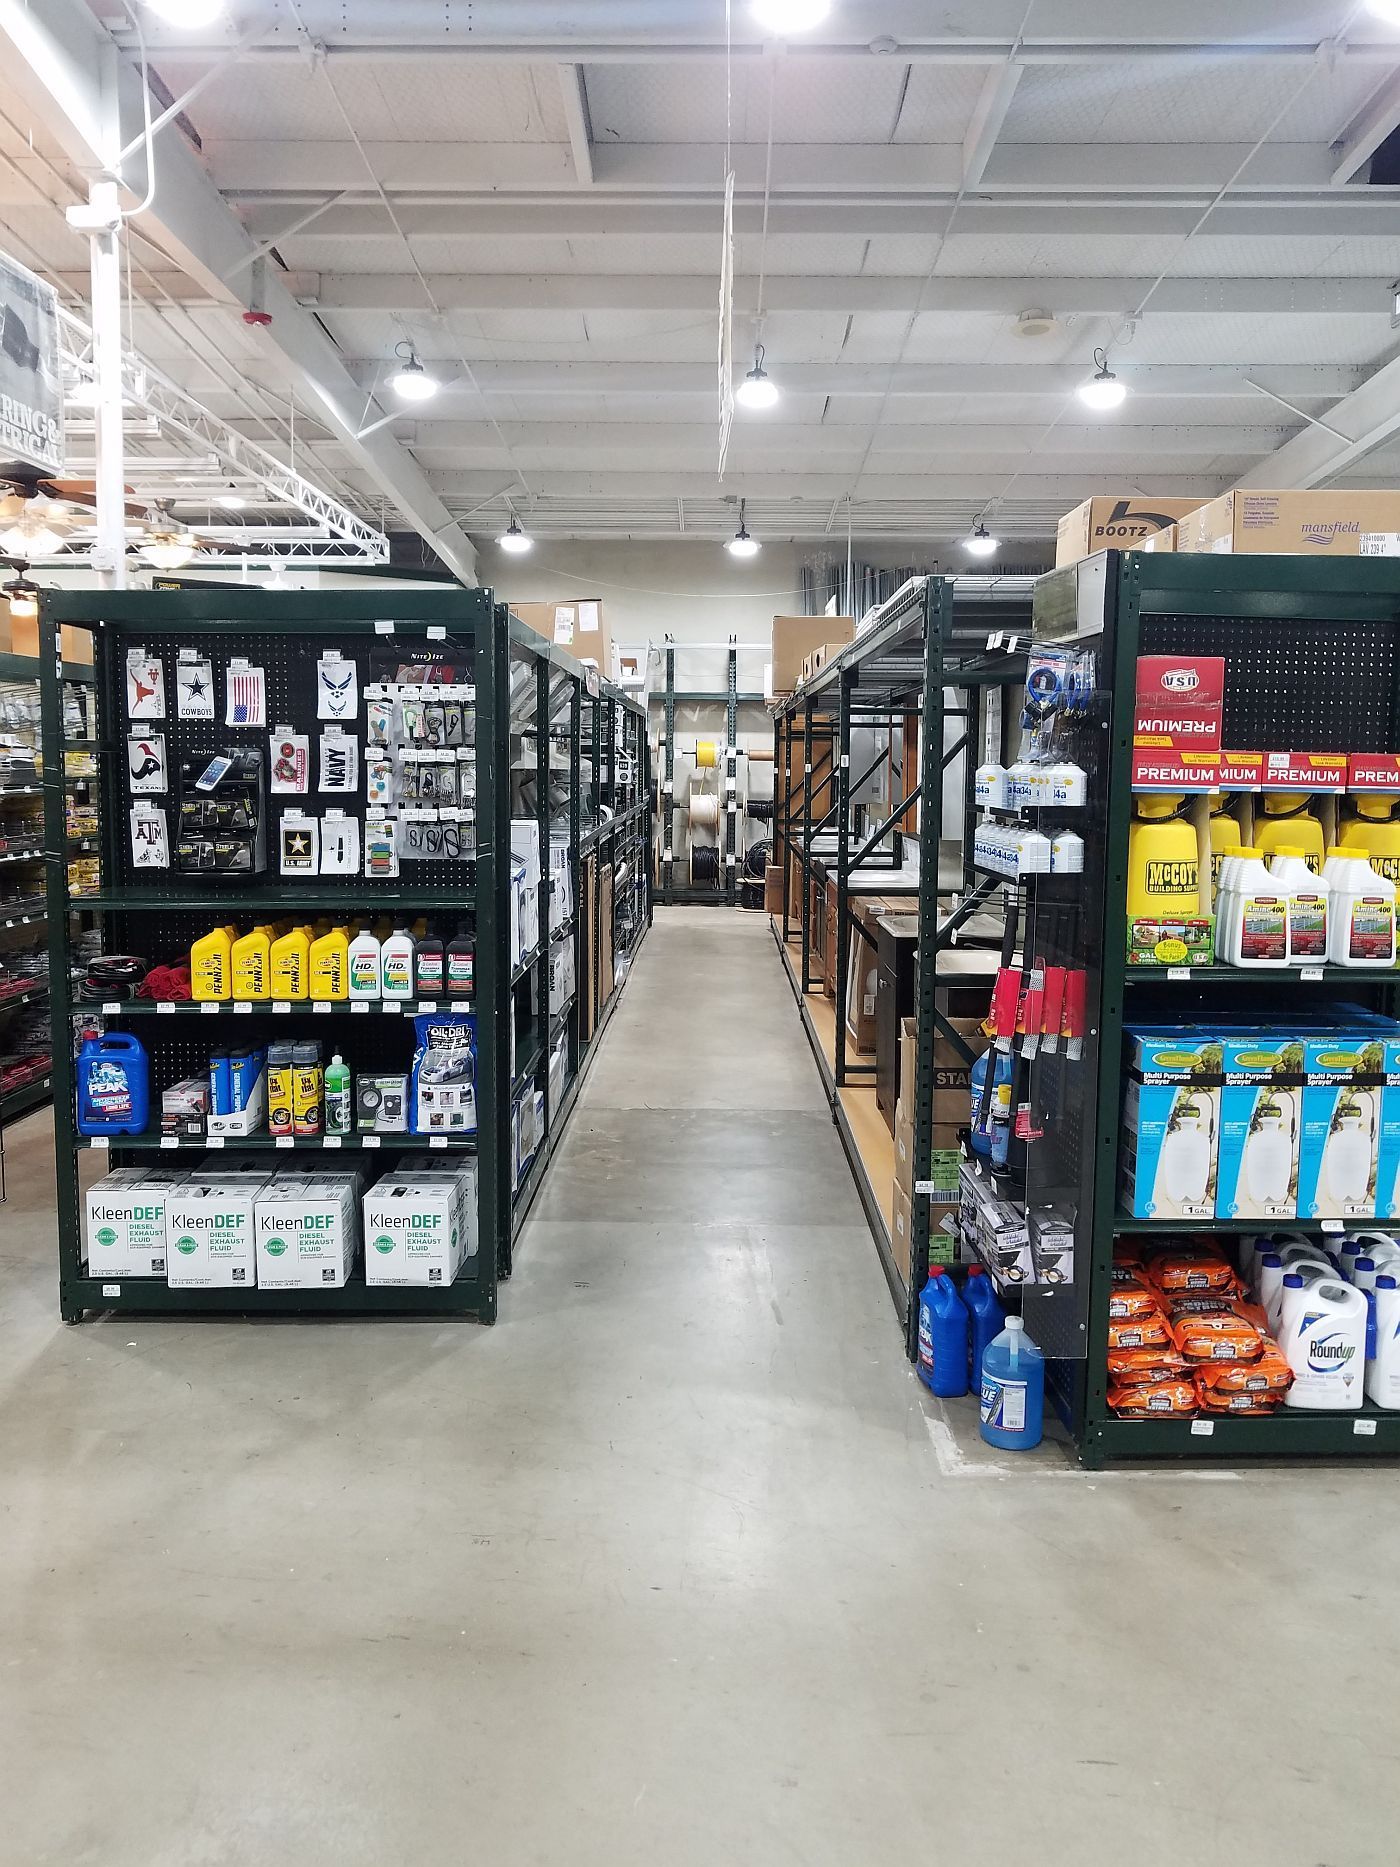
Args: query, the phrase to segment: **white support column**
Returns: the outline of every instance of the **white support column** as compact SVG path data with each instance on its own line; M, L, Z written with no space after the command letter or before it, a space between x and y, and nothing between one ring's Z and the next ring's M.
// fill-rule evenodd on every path
M90 186L89 204L92 216L90 239L96 439L96 495L97 537L92 561L107 587L121 589L127 587L124 436L122 366L123 362L121 228L118 185L113 181L97 181Z

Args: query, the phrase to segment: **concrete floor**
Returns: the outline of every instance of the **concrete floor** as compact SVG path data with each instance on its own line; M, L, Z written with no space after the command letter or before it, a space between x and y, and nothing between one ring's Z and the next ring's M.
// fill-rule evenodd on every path
M1390 1867L1397 1857L1400 1486L1390 1471L1084 1477L1054 1448L1011 1473L979 1455L966 1404L941 1414L906 1370L891 1304L765 922L701 910L660 912L527 1239L497 1327L56 1323L47 1119L10 1135L11 1203L0 1211L0 1862L78 1867L434 1867L478 1859L498 1867L903 1867L911 1860L1174 1867L1190 1859L1256 1867Z

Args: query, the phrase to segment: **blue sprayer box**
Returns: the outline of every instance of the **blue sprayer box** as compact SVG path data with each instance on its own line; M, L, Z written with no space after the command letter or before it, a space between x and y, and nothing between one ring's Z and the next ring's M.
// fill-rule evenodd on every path
M1384 1041L1380 1028L1359 1023L1357 1027L1327 1035L1306 1037L1303 1044L1304 1077L1297 1213L1298 1218L1370 1218L1376 1215L1376 1184L1384 1077Z
M1124 1203L1133 1217L1161 1219L1201 1219L1215 1216L1223 1040L1216 1030L1184 1028L1129 1033L1128 1080L1124 1103L1120 1173Z
M1223 1037L1217 1212L1219 1218L1287 1219L1296 1216L1298 1166L1302 1115L1303 1043L1300 1035L1276 1035L1263 1029L1246 1035Z

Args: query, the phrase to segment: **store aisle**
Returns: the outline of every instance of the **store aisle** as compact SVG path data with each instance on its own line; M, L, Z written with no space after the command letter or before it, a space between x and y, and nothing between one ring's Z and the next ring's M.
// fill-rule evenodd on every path
M576 1867L900 1867L918 1852L1093 1867L1122 1858L1157 1867L1206 1852L1240 1867L1378 1867L1394 1858L1397 1637L1386 1551L1400 1530L1394 1477L1361 1472L1083 1478L1054 1454L1010 1477L959 1459L904 1363L886 1288L765 921L703 910L660 911L528 1235L497 1327L104 1324L66 1331L54 1322L46 1152L32 1123L15 1145L12 1206L0 1210L0 1720L11 1782L4 1859L122 1867L455 1865L469 1852L506 1867L570 1861Z

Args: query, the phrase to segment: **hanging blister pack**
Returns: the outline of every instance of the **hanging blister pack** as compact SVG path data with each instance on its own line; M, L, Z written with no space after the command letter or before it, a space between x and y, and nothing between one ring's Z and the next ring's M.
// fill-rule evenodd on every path
M395 801L395 769L393 759L381 752L371 748L366 763L366 801L368 806L387 807Z
M168 767L165 735L161 734L143 736L133 735L127 739L127 760L129 789L135 795L161 795L168 791Z
M367 726L367 740L370 747L378 749L387 749L392 745L394 736L394 701L385 699L373 699L367 702L366 718Z
M371 813L366 816L364 851L364 876L370 879L398 879L400 869L394 819L382 813Z
M319 790L324 793L352 794L358 790L359 747L356 739L339 730L327 730L320 735Z
M170 866L170 850L168 821L165 809L143 801L133 805L130 812L132 867L139 870L167 870Z
M230 659L226 679L226 697L225 724L229 726L262 727L266 725L266 686L264 670L241 656Z
M345 658L337 651L329 651L320 657L317 670L318 720L347 721L357 718L359 703L358 671L354 662Z
M317 819L299 811L287 811L282 814L280 825L280 873L285 877L315 876L319 871L319 824Z
M214 721L216 714L212 662L194 650L181 650L176 669L176 698L177 718L186 721Z
M324 876L359 876L361 861L361 827L358 818L350 817L339 811L328 811L320 826L320 873Z
M126 689L127 715L130 720L163 720L166 716L164 670L160 658L148 654L142 647L128 650L126 658Z
M305 795L309 787L309 735L295 733L285 727L277 727L273 734L271 744L271 792L282 795Z

